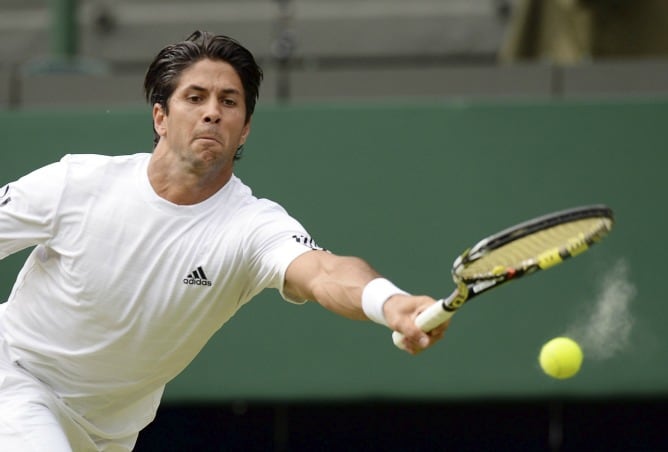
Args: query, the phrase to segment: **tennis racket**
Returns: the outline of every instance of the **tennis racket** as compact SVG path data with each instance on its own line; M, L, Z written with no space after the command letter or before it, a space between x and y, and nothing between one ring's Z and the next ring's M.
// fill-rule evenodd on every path
M508 281L515 280L540 270L545 270L585 251L593 244L599 241L610 232L614 221L612 210L604 205L591 205L573 208L545 215L516 225L486 238L467 250L453 262L452 275L456 288L450 296L435 303L417 316L416 323L423 331L428 332L447 321L465 302ZM394 331L393 340L396 346L403 349L403 334Z

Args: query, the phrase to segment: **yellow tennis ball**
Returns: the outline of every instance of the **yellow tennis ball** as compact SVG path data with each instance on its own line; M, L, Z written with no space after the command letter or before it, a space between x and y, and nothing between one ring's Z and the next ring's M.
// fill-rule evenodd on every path
M544 344L540 352L539 359L540 366L546 374L554 378L561 379L566 379L576 375L581 366L583 359L583 353L577 342L567 337L557 337Z

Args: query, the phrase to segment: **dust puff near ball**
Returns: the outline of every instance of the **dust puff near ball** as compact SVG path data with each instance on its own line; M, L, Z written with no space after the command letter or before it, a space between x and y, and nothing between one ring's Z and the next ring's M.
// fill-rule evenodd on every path
M580 369L583 359L583 353L581 348L577 342L567 337L557 337L545 343L541 349L539 357L539 362L542 369L547 375L557 379L566 379L574 376Z

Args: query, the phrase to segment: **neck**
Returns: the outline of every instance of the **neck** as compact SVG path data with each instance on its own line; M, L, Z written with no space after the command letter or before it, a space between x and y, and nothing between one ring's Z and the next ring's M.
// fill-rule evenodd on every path
M174 158L174 154L164 151L162 147L157 146L152 155L148 167L148 175L149 181L156 194L166 200L178 205L191 205L199 203L209 198L221 189L232 178L232 164L222 168L196 168L192 165Z

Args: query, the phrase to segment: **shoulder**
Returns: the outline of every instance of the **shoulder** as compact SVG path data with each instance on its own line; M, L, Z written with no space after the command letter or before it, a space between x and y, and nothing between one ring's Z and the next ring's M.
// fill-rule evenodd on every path
M58 162L67 170L76 174L89 174L97 172L123 168L144 164L149 158L151 154L136 154L130 155L112 156L93 154L67 154Z
M269 221L274 218L289 216L286 210L278 203L269 199L256 197L249 186L245 185L238 177L234 176L230 181L231 188L239 202L240 209L254 218L265 218Z
M107 184L110 179L110 167L132 158L132 156L122 157L113 157L98 155L70 154L64 156L60 160L39 168L10 183L6 191L11 193L13 204L34 212L40 212L45 216L55 211L65 200L70 199L74 202L80 202L91 194L99 190Z
M245 235L254 236L259 233L270 234L274 231L302 231L303 227L296 219L291 216L283 206L272 200L255 196L250 187L246 185L237 177L233 176L226 186L226 196L220 199L221 203L221 212L241 229Z
M123 184L128 180L134 178L140 168L147 164L150 154L140 154L117 156L111 156L91 154L71 154L63 157L58 164L61 166L60 170L63 176L63 181L69 192L92 192L104 187L108 187L112 185Z
M229 199L233 198L240 209L250 215L259 215L264 214L268 215L286 213L285 209L279 204L271 200L263 198L256 197L251 188L236 176L232 176L225 188L228 194L226 201L229 205Z

